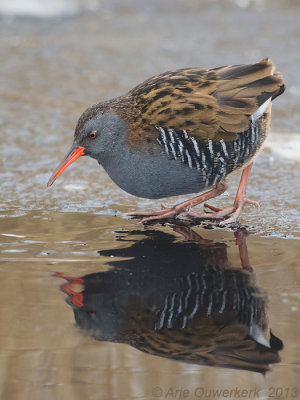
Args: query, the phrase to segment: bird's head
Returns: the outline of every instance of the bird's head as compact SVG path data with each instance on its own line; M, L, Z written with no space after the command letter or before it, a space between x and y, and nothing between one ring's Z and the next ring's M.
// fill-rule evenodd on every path
M107 156L113 156L114 153L124 145L127 137L125 125L121 119L114 110L108 109L104 106L95 105L85 111L81 116L78 121L75 131L73 144L64 159L56 169L50 178L47 186L51 186L67 167L80 157L86 155L96 159L101 165Z

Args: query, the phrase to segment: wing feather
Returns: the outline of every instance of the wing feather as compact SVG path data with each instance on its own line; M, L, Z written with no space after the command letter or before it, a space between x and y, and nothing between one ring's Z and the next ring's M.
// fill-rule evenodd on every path
M283 92L284 86L279 72L274 72L275 66L273 62L267 58L255 64L229 66L212 69L190 68L167 72L149 79L129 92L128 96L133 100L136 112L136 119L139 126L156 125L171 129L185 130L191 134L197 139L212 139L216 137L220 139L220 135L229 140L249 128L249 117L265 102L270 98L274 98Z

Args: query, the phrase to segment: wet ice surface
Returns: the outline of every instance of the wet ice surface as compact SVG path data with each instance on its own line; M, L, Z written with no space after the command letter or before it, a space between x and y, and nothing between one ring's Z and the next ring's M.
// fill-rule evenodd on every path
M72 18L37 19L3 16L0 28L2 58L0 82L0 93L3 100L0 124L2 134L0 148L3 167L0 171L1 186L0 205L5 215L19 215L30 209L44 209L100 213L113 213L161 206L158 202L137 199L119 190L93 160L81 159L67 171L51 189L46 189L45 185L54 167L62 159L72 142L73 130L81 111L94 102L121 94L147 77L171 68L198 65L209 67L231 63L252 62L268 55L275 60L278 68L283 73L287 88L286 93L274 102L272 129L267 148L258 158L252 174L249 195L260 202L261 210L248 208L241 221L254 226L261 235L296 236L299 224L299 208L297 201L299 194L299 141L297 132L299 124L299 77L298 73L299 53L295 48L299 31L298 21L299 9L293 2L287 7L281 7L281 2L264 2L232 3L224 7L220 2L186 2L184 8L179 1L174 8L155 2L140 4L132 1L122 8L118 2L104 2L96 13L87 12ZM239 176L229 188L229 198L222 198L216 203L229 205L234 196ZM184 36L178 26L184 26ZM226 41L220 33L226 31ZM171 205L177 199L167 199ZM285 38L289 38L288 48Z
M5 371L1 380L2 398L87 398L91 399L150 398L159 395L153 389L159 387L166 395L168 388L193 390L198 387L231 389L238 385L243 389L257 388L261 398L273 397L272 387L280 388L274 398L297 398L299 387L299 311L300 307L299 268L300 177L299 166L299 102L300 84L298 67L300 63L299 42L299 6L293 1L258 1L202 2L189 0L184 2L131 1L124 4L118 1L89 2L80 14L81 2L73 2L74 7L66 11L52 9L55 18L22 18L7 14L0 18L0 95L1 99L0 190L1 352L0 369ZM266 377L254 372L208 367L146 354L127 344L99 342L75 328L72 308L65 301L67 295L58 289L66 281L53 275L57 273L78 278L112 269L119 260L129 269L134 265L144 268L148 259L163 270L169 266L186 271L187 266L183 260L190 255L189 245L184 245L184 237L169 226L156 225L145 230L139 223L124 217L125 212L160 207L160 202L135 198L117 188L93 159L81 158L65 172L51 188L45 188L49 177L72 143L74 125L82 111L91 104L123 93L147 77L169 69L191 66L213 67L226 64L253 62L266 56L274 59L287 85L286 93L274 102L271 133L264 150L257 159L251 175L248 196L260 203L261 209L246 206L240 221L252 232L247 240L255 284L268 300L266 307L270 329L284 342L284 349L278 353L282 362L272 365ZM215 263L224 268L226 255L219 255L220 242L226 245L230 265L236 269L242 269L233 231L227 228L209 230L195 226L194 231L203 238L213 241L208 251L218 255ZM240 176L231 178L228 192L212 203L220 206L231 205ZM158 233L165 255L157 252L156 242L150 234L152 230ZM174 260L172 253L174 241L182 250L181 258ZM185 198L166 198L167 205ZM205 251L199 259L199 266L204 263ZM199 247L208 245L203 241Z
M8 160L5 164L6 168L2 174L2 192L0 193L1 217L25 215L28 210L37 209L41 210L45 209L66 212L78 212L98 214L122 215L126 212L140 210L160 208L160 201L156 201L136 198L124 192L113 183L102 168L93 160L85 158L80 159L59 178L52 188L46 188L46 184L55 164L53 160L43 162L39 160L39 152L32 149L32 159L23 162L20 169L20 164L16 164L16 159ZM248 197L254 199L260 203L260 210L250 206L246 207L240 219L241 223L253 227L258 234L284 237L299 238L300 210L298 200L300 193L299 185L300 177L299 164L296 159L299 150L298 135L285 133L284 136L276 134L271 135L263 153L258 157L252 172L248 193ZM240 177L239 175L230 179L228 192L210 203L222 207L229 206L233 201ZM171 205L188 197L166 199L167 203ZM19 162L29 155L21 154L17 158ZM59 158L54 155L55 163L59 163Z

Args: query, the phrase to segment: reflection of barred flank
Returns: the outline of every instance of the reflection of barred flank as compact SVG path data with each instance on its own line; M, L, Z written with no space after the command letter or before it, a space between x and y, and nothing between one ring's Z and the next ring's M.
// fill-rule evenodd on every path
M169 293L165 298L161 308L157 313L157 318L156 329L169 328L185 328L189 320L193 319L197 313L209 315L216 313L222 314L227 311L234 311L239 322L250 327L254 323L259 324L264 317L264 300L259 294L258 290L249 284L247 275L237 274L233 271L229 270L220 271L212 267L206 272L202 274L194 273L181 277L182 289L180 292ZM213 277L211 274L212 268L215 273Z

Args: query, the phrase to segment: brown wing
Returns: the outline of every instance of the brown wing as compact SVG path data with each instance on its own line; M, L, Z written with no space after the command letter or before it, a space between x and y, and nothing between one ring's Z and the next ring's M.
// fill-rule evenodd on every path
M211 319L207 318L198 323L195 328L173 329L164 328L157 331L145 330L135 335L130 336L135 338L131 341L131 345L146 353L195 364L204 365L228 367L238 369L244 369L263 373L269 370L269 364L276 363L280 361L278 350L274 348L262 345L249 336L247 327L241 324L236 323L222 328L213 325Z
M274 98L283 92L284 87L280 73L274 71L275 67L273 62L267 58L255 64L228 66L209 70L197 68L184 69L167 72L149 79L132 90L128 94L133 100L136 111L136 123L140 126L154 125L179 130L186 130L198 139L212 139L220 134L230 140L230 136L234 136L246 130L249 126L249 118L268 98Z

